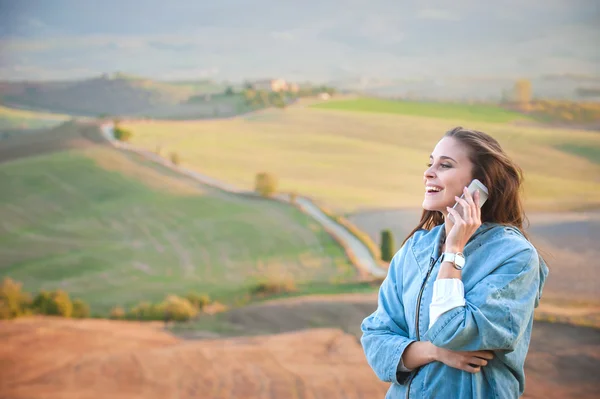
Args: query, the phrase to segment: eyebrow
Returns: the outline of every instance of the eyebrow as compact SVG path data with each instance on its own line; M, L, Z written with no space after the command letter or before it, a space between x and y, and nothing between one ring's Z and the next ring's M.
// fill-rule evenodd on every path
M456 163L458 163L457 161L452 158L448 156L440 156L440 159L447 159L452 161ZM433 159L433 157L434 156L430 155L430 159Z

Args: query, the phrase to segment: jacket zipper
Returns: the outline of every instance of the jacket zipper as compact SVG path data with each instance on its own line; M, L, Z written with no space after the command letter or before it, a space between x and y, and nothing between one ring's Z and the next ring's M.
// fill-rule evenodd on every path
M431 257L430 262L429 268L425 279L422 284L417 301L416 312L416 317L415 321L417 341L420 341L419 321L420 311L420 305L425 286L436 262L435 258ZM408 384L406 396L406 399L409 399L411 384L413 379L416 374L416 372L411 378Z

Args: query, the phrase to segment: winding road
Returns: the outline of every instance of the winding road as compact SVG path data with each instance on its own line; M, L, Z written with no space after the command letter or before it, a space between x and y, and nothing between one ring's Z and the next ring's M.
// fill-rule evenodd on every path
M351 252L359 268L366 271L375 277L382 278L387 275L387 270L379 266L377 262L373 257L366 245L364 244L344 227L333 220L320 210L309 198L298 196L295 201L302 211L312 217L323 226L329 232L342 242L348 251ZM116 140L114 136L114 124L104 124L99 127L103 135L114 147L134 152L150 160L161 164L186 175L203 184L231 193L243 195L254 195L254 192L241 189L235 186L187 168L175 165L166 159L150 151ZM288 194L279 194L274 197L280 201L289 203L290 201Z

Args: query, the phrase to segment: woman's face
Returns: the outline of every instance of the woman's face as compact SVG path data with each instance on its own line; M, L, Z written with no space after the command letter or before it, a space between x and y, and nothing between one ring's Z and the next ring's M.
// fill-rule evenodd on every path
M425 210L435 211L439 211L447 215L446 207L452 207L456 201L454 197L462 195L464 187L468 186L472 179L472 175L473 165L468 156L468 148L457 140L451 137L444 137L438 143L431 154L427 169L424 174L425 194L424 200L422 205Z

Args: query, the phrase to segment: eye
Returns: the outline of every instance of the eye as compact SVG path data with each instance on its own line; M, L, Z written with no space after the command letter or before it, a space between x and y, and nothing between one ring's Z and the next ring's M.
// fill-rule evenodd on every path
M448 164L442 164L441 167L444 168L451 168L452 166Z
M427 168L428 167L431 167L433 165L431 164L433 163L430 162L426 163Z

